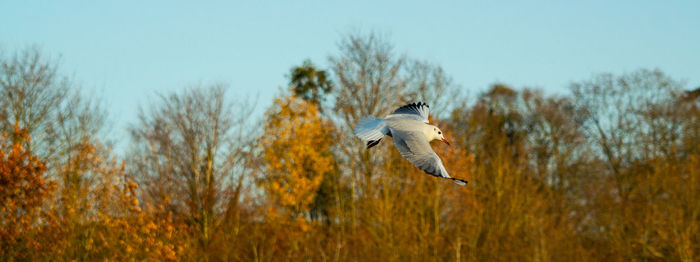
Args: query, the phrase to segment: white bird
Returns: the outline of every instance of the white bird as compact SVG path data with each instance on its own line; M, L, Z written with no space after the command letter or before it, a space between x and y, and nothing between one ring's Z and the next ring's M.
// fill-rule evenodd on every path
M393 137L394 144L404 158L426 173L434 176L452 180L459 185L466 185L468 181L450 177L438 155L431 148L429 142L435 140L440 140L449 145L442 132L439 128L433 125L429 125L429 105L420 102L406 105L397 109L391 114L383 118L377 118L370 116L361 119L354 130L354 134L365 142L368 149L378 144L385 135Z

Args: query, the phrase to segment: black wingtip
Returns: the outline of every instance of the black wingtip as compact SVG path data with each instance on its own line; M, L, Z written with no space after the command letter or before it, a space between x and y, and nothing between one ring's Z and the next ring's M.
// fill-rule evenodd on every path
M375 146L382 140L380 139L376 140L371 140L367 142L367 149L371 149L370 148Z
M424 106L428 108L429 108L429 106L428 104L421 101L417 102L411 103L400 107L393 112L395 113L403 111L401 110L410 109L419 109Z
M464 186L468 184L468 181L460 179L454 178L449 178L452 180L456 183L461 186Z

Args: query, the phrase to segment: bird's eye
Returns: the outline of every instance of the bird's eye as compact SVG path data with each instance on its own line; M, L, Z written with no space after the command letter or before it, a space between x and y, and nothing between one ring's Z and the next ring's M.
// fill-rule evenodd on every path
M438 134L441 134L441 132L438 132Z

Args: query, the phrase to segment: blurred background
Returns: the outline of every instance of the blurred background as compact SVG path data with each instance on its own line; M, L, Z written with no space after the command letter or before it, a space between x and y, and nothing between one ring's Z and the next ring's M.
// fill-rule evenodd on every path
M0 154L0 256L5 260L101 260L308 261L610 261L697 261L700 254L700 194L700 68L698 3L689 0L670 3L615 2L555 3L546 1L501 3L388 1L244 3L238 2L122 1L118 3L26 1L0 3ZM351 134L354 126L364 115L384 116L400 106L419 100L431 105L431 121L445 131L453 146L433 144L451 175L471 181L465 188L424 174L400 156L389 138L370 150Z

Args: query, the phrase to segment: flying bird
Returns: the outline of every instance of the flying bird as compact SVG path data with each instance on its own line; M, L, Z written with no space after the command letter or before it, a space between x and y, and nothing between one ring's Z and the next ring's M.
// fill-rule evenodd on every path
M450 177L441 160L438 156L432 149L429 142L435 140L440 140L449 145L442 132L438 127L429 124L429 106L421 102L406 105L399 108L389 115L384 118L377 118L373 116L367 116L359 121L353 132L355 135L366 143L368 149L378 144L384 136L388 136L392 137L395 146L403 157L413 164L413 165L426 173L434 176L452 180L457 184L463 186L467 184L466 180L459 179Z

